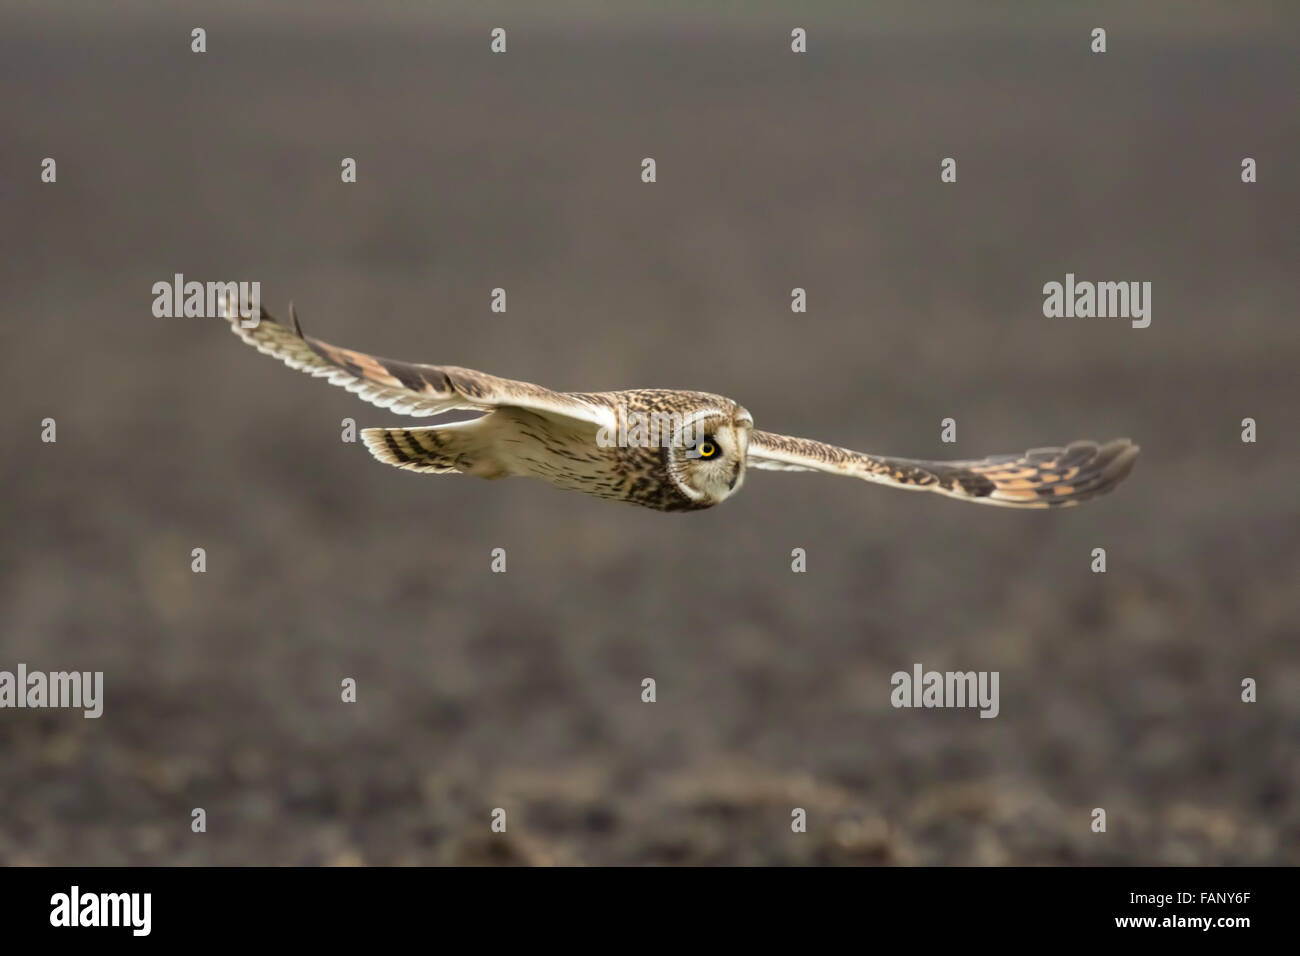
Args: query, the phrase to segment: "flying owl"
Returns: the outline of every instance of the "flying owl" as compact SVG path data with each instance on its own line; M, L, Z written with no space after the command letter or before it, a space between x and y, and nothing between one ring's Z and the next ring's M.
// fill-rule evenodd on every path
M750 412L733 400L714 394L671 389L638 389L592 393L565 393L464 368L393 361L338 347L305 335L291 305L292 329L276 322L262 309L258 323L249 328L228 302L223 311L234 332L249 344L292 367L341 386L380 407L406 416L425 417L460 409L483 412L475 419L418 427L365 428L361 433L368 450L380 461L405 470L433 474L465 474L491 479L513 476L535 477L566 489L664 511L697 511L719 504L741 488L748 469L825 472L905 489L934 492L964 501L1018 508L1067 507L1108 492L1129 473L1140 449L1125 438L1099 445L1091 441L965 461L928 461L870 455L810 440L756 430Z

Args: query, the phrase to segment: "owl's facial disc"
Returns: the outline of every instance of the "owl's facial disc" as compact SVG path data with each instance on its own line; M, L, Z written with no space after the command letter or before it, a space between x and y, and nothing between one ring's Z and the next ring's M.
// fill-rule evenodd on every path
M752 421L743 409L738 409L739 414L722 415L716 412L703 413L687 420L669 451L669 471L680 490L694 501L718 503L740 488L743 483L745 458L749 433Z

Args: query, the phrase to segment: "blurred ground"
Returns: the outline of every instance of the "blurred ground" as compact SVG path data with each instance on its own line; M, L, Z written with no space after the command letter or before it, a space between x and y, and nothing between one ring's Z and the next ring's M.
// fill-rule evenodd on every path
M29 5L5 9L0 36L4 383L0 666L105 671L105 715L95 722L67 712L0 711L0 863L178 863L1300 863L1297 437L1295 16L1257 8L1232 27L1190 16L1127 21L1124 7L1107 7L1110 53L1087 53L1088 13L990 23L868 22L842 6L807 15L812 54L788 53L789 18L589 16L543 21L372 4L356 16L212 15L203 4L154 13L128 3L121 15L64 16ZM751 474L741 495L710 513L663 516L525 483L423 478L383 467L338 437L341 418L384 425L395 417L253 353L215 321L153 319L150 286L173 275L260 281L272 312L294 299L310 332L379 355L458 364L574 390L673 385L731 394L766 428L902 456L965 457L1090 437L1132 436L1144 454L1118 494L1073 512L1016 514L811 475ZM1001 715L891 709L889 674L912 666L1001 671ZM1153 325L1042 318L1040 286L1065 276L1153 282ZM509 26L509 54L487 55L487 29ZM207 24L209 53L189 53L189 28ZM789 313L791 287L808 288L809 314ZM43 156L58 159L58 185L37 182ZM942 157L958 158L958 184L937 182ZM487 832L493 807L509 811L507 836ZM339 183L341 157L358 159L359 183ZM657 158L659 183L639 183L641 157ZM1238 181L1244 155L1258 159L1259 184ZM492 287L508 289L508 314L488 312ZM940 419L958 420L957 446L939 443ZM809 810L809 833L789 832L793 806ZM1259 421L1259 444L1238 441L1244 416ZM1093 547L1108 549L1108 574L1088 572ZM38 442L43 417L58 420L58 444ZM808 574L790 573L791 548L807 548ZM508 574L488 572L494 547L508 549ZM191 808L207 809L208 834L189 832ZM1259 703L1239 702L1245 676L1259 680ZM357 704L338 702L345 676L359 681ZM209 572L190 574L190 548L202 546ZM1088 830L1096 806L1109 812L1108 834ZM639 701L644 676L657 679L658 703Z

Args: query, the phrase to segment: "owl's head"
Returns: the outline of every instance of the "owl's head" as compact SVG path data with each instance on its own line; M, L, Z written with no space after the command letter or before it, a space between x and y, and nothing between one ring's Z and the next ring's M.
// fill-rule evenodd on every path
M749 412L735 403L728 403L728 407L714 406L697 410L685 416L665 451L668 471L671 479L684 496L700 506L706 507L723 501L743 485L748 441L753 420Z

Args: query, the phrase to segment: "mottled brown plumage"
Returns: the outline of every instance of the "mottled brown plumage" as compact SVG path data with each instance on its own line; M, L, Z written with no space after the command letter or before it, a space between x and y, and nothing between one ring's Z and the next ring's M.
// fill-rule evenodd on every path
M953 497L1013 507L1042 508L1074 505L1108 491L1128 474L1140 449L1125 438L1101 445L1088 441L1076 441L1064 448L1040 448L1021 454L999 455L977 460L940 462L872 456L812 441L755 431L751 436L749 448L751 466L776 470L820 471L876 481L910 489L936 491Z
M720 503L741 487L747 469L820 471L987 504L1025 508L1066 507L1107 492L1130 472L1139 448L1124 438L1101 445L1089 442L975 460L940 462L873 456L809 440L754 430L751 414L733 400L709 393L661 389L637 389L592 393L565 393L464 368L388 360L334 346L304 334L294 311L291 330L273 320L264 309L256 326L247 329L229 303L225 315L237 336L293 367L341 386L376 405L419 418L459 409L483 412L477 419L418 427L367 428L362 439L376 459L405 470L435 474L462 473L490 479L516 475L538 478L563 488L665 511L701 510ZM636 431L641 422L661 423L658 430Z

